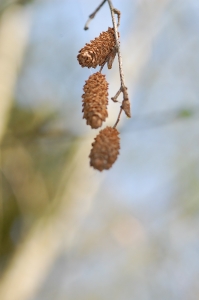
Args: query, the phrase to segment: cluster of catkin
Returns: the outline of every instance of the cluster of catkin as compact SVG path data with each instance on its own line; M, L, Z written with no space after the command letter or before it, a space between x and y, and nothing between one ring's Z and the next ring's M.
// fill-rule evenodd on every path
M83 88L84 94L82 95L83 109L83 117L86 121L86 124L95 129L99 128L108 116L107 106L108 104L108 83L104 75L100 72L96 72L89 77ZM113 28L108 28L108 30L102 33L88 44L88 42L79 52L77 58L79 63L82 67L95 68L99 66L103 67L107 63L109 69L111 68L116 52L115 50L116 42ZM92 148L89 156L90 160L90 165L95 169L102 171L106 169L110 169L116 160L119 153L120 145L119 133L117 129L112 127L105 127L105 129L101 130L92 144Z

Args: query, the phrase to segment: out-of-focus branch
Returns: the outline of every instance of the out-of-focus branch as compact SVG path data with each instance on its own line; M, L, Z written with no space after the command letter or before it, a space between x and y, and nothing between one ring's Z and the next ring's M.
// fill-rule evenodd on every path
M129 134L137 130L147 130L160 127L160 126L169 125L176 121L184 121L189 120L194 118L198 118L199 114L199 105L191 105L193 106L179 107L179 108L166 111L156 112L138 115L134 115L134 117L131 122L131 126L128 126L123 133L124 134L128 133ZM58 129L53 131L49 130L44 132L42 131L38 131L36 137L34 133L27 132L16 134L12 137L12 134L7 136L7 138L1 146L2 147L6 147L12 145L13 141L12 138L17 138L23 140L27 142L37 141L41 139L53 139L57 143L64 140L66 144L71 143L75 139L85 140L88 138L83 135L79 136L75 136L71 133L63 129L61 130Z
M1 280L0 287L0 299L7 300L28 300L33 296L42 282L57 256L65 246L67 250L73 241L82 222L87 215L92 202L93 197L97 190L102 179L102 174L98 177L93 170L88 165L88 159L87 154L90 148L90 140L86 142L82 141L75 146L78 150L71 160L66 162L65 172L61 181L57 195L46 213L34 226L25 240L21 243Z
M0 146L3 136L6 127L13 98L13 94L18 70L20 66L24 53L26 47L26 43L28 35L29 23L29 18L27 18L27 14L20 7L16 6L12 6L9 10L8 8L2 16L1 14L0 33ZM2 216L3 212L2 197L2 182L0 182L0 206L1 220L3 220ZM2 224L0 224L0 241L1 243L2 229ZM0 165L1 163L1 146L0 148Z
M29 19L22 9L16 6L14 6L6 11L2 17L1 21L0 32L0 142L1 142L9 114L9 112L12 102L13 96L13 92L15 85L17 73L21 63L23 57L27 39L29 26Z

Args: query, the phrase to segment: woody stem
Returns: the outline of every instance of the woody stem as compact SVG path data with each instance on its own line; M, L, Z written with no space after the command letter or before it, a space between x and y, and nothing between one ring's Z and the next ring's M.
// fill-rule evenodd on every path
M88 30L90 28L88 26L90 22L95 16L96 14L101 8L107 0L103 0L99 6L97 7L93 13L89 15L89 19L87 21L84 27L84 30Z
M105 2L108 2L111 14L114 32L116 43L116 49L118 56L119 69L121 86L120 85L120 90L123 94L123 99L121 107L118 118L114 127L118 124L122 110L124 110L125 114L129 117L131 117L130 106L129 98L127 90L127 88L125 85L123 69L122 64L122 58L121 54L120 45L118 34L118 27L120 23L120 15L121 15L120 11L113 7L112 0L103 0L100 4L91 15L90 15L88 20L85 25L84 29L86 30L89 28L88 26L90 22L95 16L97 12L101 9ZM117 98L113 97L112 100L116 102L116 100L119 95L117 92ZM115 14L117 14L118 20L118 24L116 23ZM103 68L106 61L105 62L101 67L100 72L101 72Z
M130 110L130 104L128 95L127 88L125 85L123 69L122 64L122 58L121 53L119 40L118 35L118 30L115 18L115 13L119 15L117 16L120 16L120 13L118 14L119 11L114 8L111 0L107 0L110 8L112 20L115 36L116 41L116 45L118 56L119 69L121 85L121 90L123 94L123 98L122 107L128 117L131 117Z
M116 122L113 127L114 128L116 128L117 124L119 123L121 114L123 109L121 105L120 109Z

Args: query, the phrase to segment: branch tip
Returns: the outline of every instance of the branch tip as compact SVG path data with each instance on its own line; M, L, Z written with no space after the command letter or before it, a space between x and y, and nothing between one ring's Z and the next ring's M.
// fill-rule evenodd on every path
M91 20L94 19L94 18L97 13L101 8L107 0L103 0L101 3L92 14L89 15L89 18L86 23L84 27L84 30L88 30L89 28L89 26L88 26Z

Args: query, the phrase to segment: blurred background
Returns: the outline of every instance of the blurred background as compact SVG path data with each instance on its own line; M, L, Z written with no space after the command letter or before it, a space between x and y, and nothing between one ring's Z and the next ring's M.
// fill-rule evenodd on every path
M89 168L89 155L92 141L99 131L88 128L82 118L81 97L85 81L95 70L83 69L78 65L76 57L82 46L112 25L108 3L104 5L91 23L88 31L83 30L85 22L101 1L84 0L1 0L0 5L0 300L110 300L155 300L195 300L199 299L199 157L198 149L199 133L199 83L199 0L113 0L114 6L121 11L121 48L125 78L131 102L132 118L128 120L123 113L118 128L121 133L121 150L117 161L109 171L99 172ZM111 70L104 69L109 85L109 98L115 95L120 86L117 58ZM115 123L121 104L109 102L109 117L104 127Z

